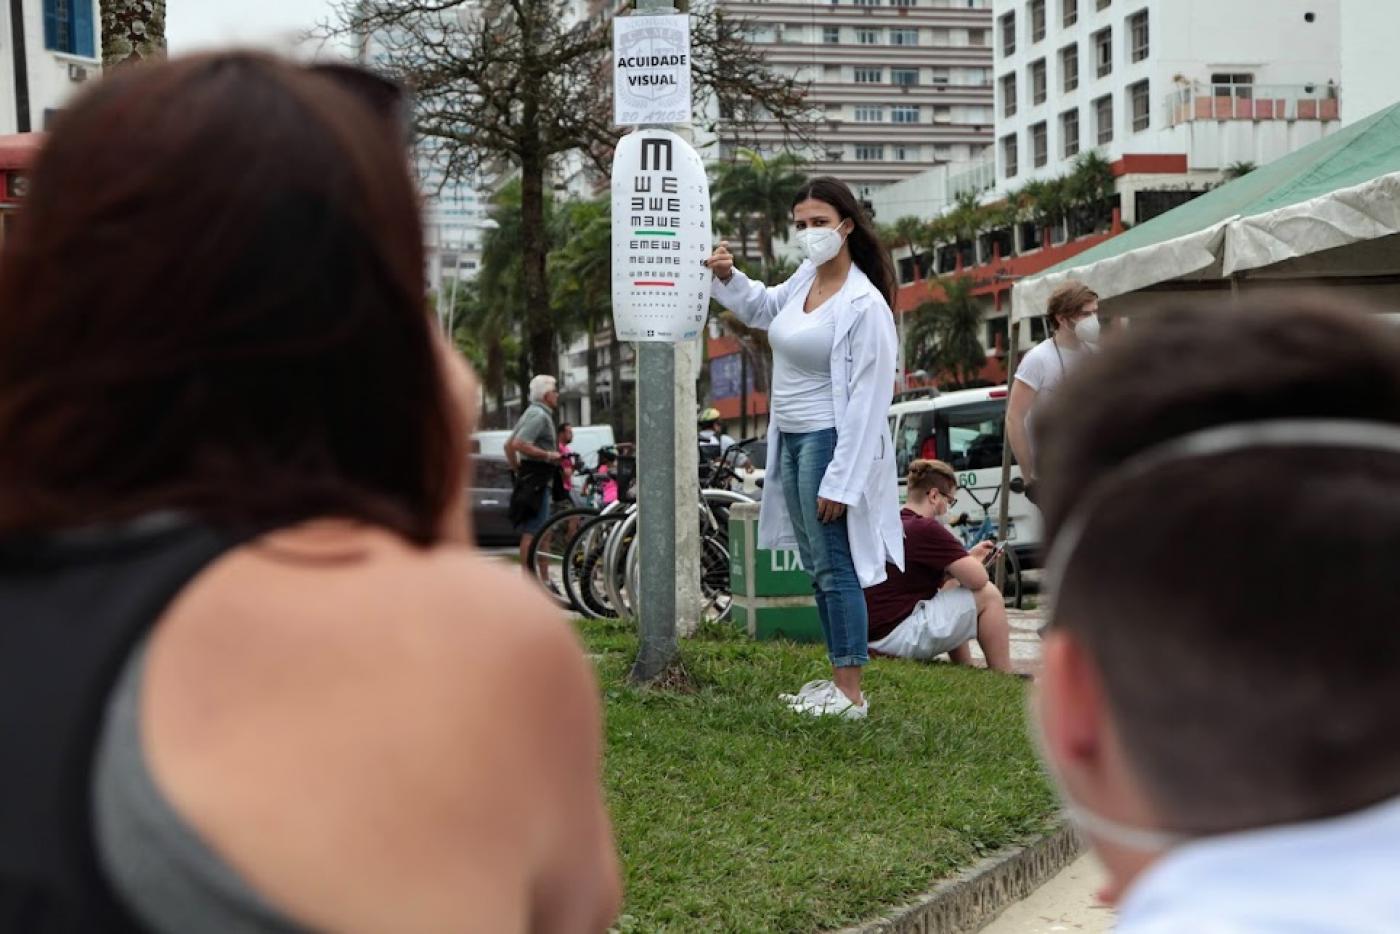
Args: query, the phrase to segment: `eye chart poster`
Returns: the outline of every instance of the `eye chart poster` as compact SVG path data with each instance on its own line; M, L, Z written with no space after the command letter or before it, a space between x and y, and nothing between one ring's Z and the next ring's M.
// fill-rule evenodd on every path
M674 343L697 338L708 314L711 274L702 264L712 250L708 181L702 161L694 149L677 135L666 130L644 129L622 137L615 151L612 175L612 289L614 328L620 340Z

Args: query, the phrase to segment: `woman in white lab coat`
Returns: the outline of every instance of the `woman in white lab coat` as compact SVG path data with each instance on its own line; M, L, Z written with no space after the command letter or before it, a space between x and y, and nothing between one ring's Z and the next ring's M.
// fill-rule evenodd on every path
M792 209L797 241L806 258L796 272L779 286L765 287L735 269L726 243L721 242L707 263L714 274L713 297L752 327L767 329L775 359L771 383L768 467L757 542L763 548L796 548L813 579L817 605L834 673L832 681L815 681L783 699L798 712L862 719L870 707L861 690L861 670L868 660L866 607L862 590L884 580L887 561L903 568L903 538L888 412L894 391L897 339L891 308L896 283L892 261L850 188L835 178L814 178L797 193Z

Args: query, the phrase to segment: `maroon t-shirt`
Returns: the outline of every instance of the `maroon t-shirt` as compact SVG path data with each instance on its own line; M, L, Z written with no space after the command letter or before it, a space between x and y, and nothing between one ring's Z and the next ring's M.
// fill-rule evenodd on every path
M925 518L906 508L901 512L905 541L905 571L900 571L893 563L886 566L887 580L864 591L868 612L868 639L872 642L882 639L906 619L918 603L931 598L942 584L947 566L969 555L957 538L937 520Z

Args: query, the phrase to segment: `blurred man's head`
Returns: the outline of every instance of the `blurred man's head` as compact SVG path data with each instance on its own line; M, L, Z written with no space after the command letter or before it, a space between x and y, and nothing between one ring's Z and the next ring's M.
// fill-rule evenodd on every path
M1400 333L1361 313L1336 309L1336 298L1302 297L1237 309L1166 308L1069 377L1045 415L1044 505L1052 567L1063 564L1040 682L1038 713L1047 758L1068 796L1093 816L1085 825L1121 886L1170 842L1123 831L1121 824L1188 838L1351 813L1400 793L1400 574L1400 457L1345 441L1329 447L1305 445L1325 433L1324 419L1378 423L1362 435L1383 440L1400 422ZM1141 468L1143 453L1210 428L1299 420L1282 441L1241 445L1235 430L1225 452L1154 458Z

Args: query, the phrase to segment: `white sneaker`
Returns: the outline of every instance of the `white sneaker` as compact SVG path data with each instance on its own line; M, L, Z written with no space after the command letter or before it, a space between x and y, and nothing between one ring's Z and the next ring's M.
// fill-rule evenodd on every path
M846 719L865 719L869 714L869 697L863 696L861 705L856 705L841 691L834 689L831 693L820 697L811 697L805 703L793 704L794 712L809 714L813 716L834 716Z
M805 702L818 695L824 695L835 689L834 682L830 680L814 680L807 683L795 694L780 694L779 699L785 703L792 705Z

